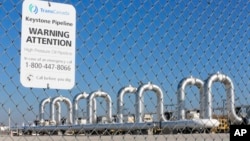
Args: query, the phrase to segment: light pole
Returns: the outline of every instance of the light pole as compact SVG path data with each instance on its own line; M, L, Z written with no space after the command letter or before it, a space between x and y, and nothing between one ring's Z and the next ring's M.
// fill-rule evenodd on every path
M9 127L9 132L10 130L10 121L11 123L10 118L10 107L8 111L8 115Z

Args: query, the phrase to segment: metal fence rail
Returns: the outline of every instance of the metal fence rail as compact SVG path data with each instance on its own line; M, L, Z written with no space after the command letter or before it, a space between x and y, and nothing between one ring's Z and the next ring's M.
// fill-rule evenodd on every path
M76 29L75 84L72 89L30 88L23 86L20 81L20 73L22 6L23 1L11 0L2 0L0 4L0 77L0 140L112 140L207 140L229 140L229 124L247 124L250 117L250 101L249 97L250 89L250 80L249 13L250 5L249 1L214 1L210 0L204 1L66 1L59 0L47 2L57 2L73 5L76 11Z

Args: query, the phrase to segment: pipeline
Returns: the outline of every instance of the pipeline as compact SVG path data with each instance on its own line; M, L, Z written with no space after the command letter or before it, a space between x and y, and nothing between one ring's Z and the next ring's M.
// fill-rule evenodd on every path
M92 92L88 97L88 111L87 109L88 117L88 122L89 124L96 123L96 118L93 118L96 116L94 112L93 114L93 104L94 104L93 102L96 97L101 97L105 99L106 100L106 104L107 112L106 111L107 116L107 120L110 124L112 121L112 101L110 96L105 92L99 91L94 91L96 92Z
M234 102L234 88L233 83L229 77L223 74L219 73L214 73L216 74L212 74L205 82L204 87L204 93L206 98L205 113L205 118L210 119L212 118L212 84L215 82L221 82L225 85L227 100L227 105L228 117L231 122L231 123L236 124L242 123L242 118L237 115L235 111Z
M120 90L118 93L117 100L118 101L117 106L117 115L118 121L119 123L123 123L123 111L124 103L123 99L125 94L132 93L136 94L135 93L137 90L137 88L133 87L130 85L128 87L124 87L121 89Z
M161 89L156 85L150 83L150 82L147 84L141 85L138 89L136 97L136 111L135 115L136 119L136 122L141 123L143 122L144 110L143 111L144 103L144 99L143 95L145 91L149 90L154 91L157 97L157 110L158 120L161 121L166 121L166 119L164 115L163 106L163 93Z
M89 94L86 93L86 92L82 92L84 93L81 93L75 96L73 100L73 119L75 124L77 124L78 118L78 111L77 113L78 109L78 103L80 99L87 99L89 95ZM96 101L97 100L93 99L93 104L92 106L94 107L92 107L94 115L96 116ZM96 118L95 116L94 118Z
M45 119L44 121L44 112L45 106L46 104L51 102L51 98L49 97L50 98L46 98L41 101L39 105L40 109L40 123L44 123ZM60 118L61 107L59 102L58 102L54 105L56 106L57 114L57 121L60 121L61 116Z
M178 104L177 102L178 108L177 119L180 120L186 119L185 118L185 88L189 85L196 85L194 86L198 87L200 94L200 118L203 118L204 116L204 107L205 97L203 93L203 88L204 82L202 80L195 78L191 76L191 77L186 78L182 79L178 86L177 95Z
M212 120L212 84L215 82L222 82L225 86L227 98L227 108L229 120L233 123L237 124L242 123L242 118L237 115L235 111L234 102L234 88L232 80L227 76L220 73L216 73L207 78L205 82L199 79L191 77L185 78L178 84L177 97L178 103L178 109L177 118L180 122L185 120L185 107L184 103L185 99L185 88L189 85L194 85L199 88L200 96L200 119ZM59 123L61 114L60 115L61 109L60 102L65 102L68 107L68 115L67 122L70 126L72 123L77 124L78 112L78 103L80 99L87 99L87 118L88 124L96 124L97 117L96 116L96 97L101 97L105 99L106 103L106 114L108 122L111 123L112 121L112 101L110 97L107 93L100 91L96 91L89 94L84 92L75 96L73 100L73 109L72 106L71 101L67 98L61 96L53 98L54 99L48 98L43 99L40 103L39 116L41 124L44 122L44 111L46 103L50 103L50 119L52 123ZM149 90L155 92L157 99L157 110L158 121L163 122L161 123L168 122L169 125L169 121L167 121L164 115L163 100L163 93L160 87L151 83L139 85L139 88L133 87L130 84L128 87L124 87L118 92L117 99L117 111L118 123L122 125L123 121L124 95L128 93L136 94L135 105L136 110L135 117L136 123L143 123L144 109L144 93ZM55 108L57 111L57 119L55 122Z
M68 124L72 124L72 105L71 101L67 98L62 96L60 96L53 98L53 99L51 103L51 116L50 114L51 118L51 122L53 123L56 123L55 118L54 112L55 110L55 106L57 102L65 102L67 104L68 108L68 115L67 122Z

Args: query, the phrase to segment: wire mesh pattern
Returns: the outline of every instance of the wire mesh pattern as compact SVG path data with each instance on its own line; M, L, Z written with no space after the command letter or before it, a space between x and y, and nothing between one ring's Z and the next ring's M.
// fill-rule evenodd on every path
M250 119L250 54L249 40L250 36L249 27L250 21L249 13L250 1L214 1L210 0L202 1L65 1L56 0L52 2L72 4L76 10L76 67L75 86L70 90L31 88L23 87L20 82L20 62L22 7L22 1L4 0L0 3L0 15L1 19L0 28L0 110L0 140L79 140L83 139L92 140L199 140L203 139L224 140L229 138L229 124L242 124L243 119ZM195 127L187 125L184 120L197 121ZM56 98L59 99L58 105L50 105ZM55 113L51 112L51 107L55 107ZM72 121L69 117L72 110ZM82 95L79 99L75 99L78 95ZM233 105L233 109L229 109L229 105ZM207 83L212 81L212 87ZM200 79L202 84L197 84ZM206 102L209 98L212 102ZM214 120L206 120L210 118Z

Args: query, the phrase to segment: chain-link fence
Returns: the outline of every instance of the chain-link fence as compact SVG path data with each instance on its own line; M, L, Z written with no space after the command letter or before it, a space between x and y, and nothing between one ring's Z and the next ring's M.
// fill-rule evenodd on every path
M28 88L21 85L20 76L22 5L23 1L15 0L2 0L0 4L1 23L0 28L0 71L1 76L0 83L0 140L135 140L229 140L229 125L247 123L250 115L250 58L249 31L250 19L249 15L250 5L249 0L231 1L215 1L211 0L191 1L50 1L74 5L76 12L76 29L75 84L73 88L69 90L44 88Z

